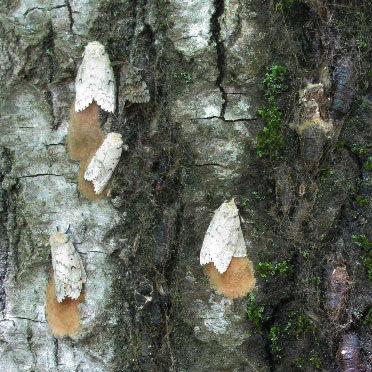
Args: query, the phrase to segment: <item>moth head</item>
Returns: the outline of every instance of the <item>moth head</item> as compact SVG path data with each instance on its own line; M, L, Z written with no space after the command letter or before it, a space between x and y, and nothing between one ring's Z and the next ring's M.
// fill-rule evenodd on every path
M121 134L112 132L107 135L107 139L109 139L111 143L114 143L118 148L122 146L123 144L123 143L122 139Z
M51 247L52 246L59 245L67 243L69 238L68 237L66 234L60 232L56 232L52 234L51 233L50 240L49 239Z
M234 198L232 198L231 201L228 202L226 201L220 206L221 210L222 211L234 214L238 214L238 210L234 200Z
M93 57L101 56L101 55L105 54L105 48L102 44L97 41L92 41L94 42L89 42L85 48L84 56Z

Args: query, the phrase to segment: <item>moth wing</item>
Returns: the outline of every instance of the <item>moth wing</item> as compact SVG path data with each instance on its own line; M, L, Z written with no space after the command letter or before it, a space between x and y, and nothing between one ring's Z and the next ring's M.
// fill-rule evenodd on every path
M62 302L67 295L66 290L66 284L69 273L69 260L68 256L69 248L69 242L63 244L53 245L52 248L52 261L53 265L56 294L58 302Z
M109 58L105 52L101 57L101 58L95 66L96 70L95 77L95 87L94 98L98 105L104 110L108 112L115 112L115 103L116 99L115 94L115 80L113 70Z
M87 63L87 59L84 58L78 70L77 76L75 82L76 97L75 100L75 111L78 112L83 110L89 106L93 101L95 93L95 89L91 89L91 85L93 80L92 74L93 72L88 69Z
M94 155L91 160L84 174L84 179L88 181L92 181L100 176L101 169L103 167L102 160L101 160L103 156L102 149L101 151L102 146L101 146Z
M65 298L67 294L66 293L65 283L56 278L54 278L55 282L56 296L59 303L63 301Z
M235 249L233 255L233 257L246 257L247 255L247 251L245 242L240 223L240 220L239 215L234 216L235 222L234 221L235 226L238 226L236 238Z
M218 271L222 273L226 271L231 261L238 241L240 224L239 219L234 218L239 215L230 209L226 209L225 203L220 206L215 213L209 226L204 239L200 255L200 261L201 265L211 262L213 262Z
M97 194L101 193L111 177L113 172L117 165L119 161L122 151L122 143L113 142L108 139L107 138L101 146L97 151L92 160L88 166L84 176L85 179L93 182L95 193Z
M115 108L115 81L112 67L109 59L106 53L94 57L86 54L79 68L75 83L76 91L75 110L76 112L84 110L86 108L95 100L100 107L106 111L110 112L114 112Z
M135 68L135 67L128 63L124 63L121 69L120 80L120 89L121 101L128 101L134 103L141 103L148 102L150 99L149 91L146 83L142 79L142 77L140 73L140 69Z
M110 152L106 153L104 159L103 164L102 173L101 171L100 177L93 181L94 187L95 187L95 191L97 194L101 193L111 177L113 172L115 169L119 161L121 154L122 150L121 146L119 149L115 148L113 148Z
M145 82L141 82L140 84L133 86L132 86L130 90L128 88L128 91L127 96L128 96L127 100L134 103L144 103L149 101L150 99L149 90L148 92L147 86Z
M56 293L58 302L60 302L67 296L73 299L77 299L79 297L82 286L82 270L84 270L81 260L70 239L69 241L56 247L55 254L55 273ZM84 272L85 281L86 280L85 271Z
M68 296L73 299L77 299L80 295L81 290L83 282L86 282L86 276L84 268L79 254L74 247L71 241L69 241L70 246L69 247L69 251L70 269L69 278L67 282L67 289L66 291Z

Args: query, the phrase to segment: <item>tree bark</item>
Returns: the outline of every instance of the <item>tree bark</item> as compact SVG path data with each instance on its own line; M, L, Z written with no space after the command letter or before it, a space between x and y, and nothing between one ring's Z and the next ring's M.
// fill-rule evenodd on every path
M256 371L347 371L348 366L370 372L372 251L371 214L372 193L371 107L371 32L372 8L364 1L283 0L266 2L255 0L45 0L6 2L0 3L0 309L0 369L6 371L157 371L191 372ZM112 61L119 98L115 114L99 113L102 132L119 132L129 149L123 153L104 199L91 201L78 190L79 163L69 158L65 145L74 93L74 82L86 43L96 40L103 44ZM252 293L240 299L229 300L212 288L199 261L199 252L212 215L223 202L234 198L239 209L242 229L255 272L256 285ZM54 337L46 318L46 287L52 276L49 236L58 229L63 232L68 230L87 272L84 299L78 306L82 320L78 331L70 337ZM120 68L124 60L138 68L150 91L150 102L126 105L121 96ZM342 353L344 334L359 347L356 360L346 360Z

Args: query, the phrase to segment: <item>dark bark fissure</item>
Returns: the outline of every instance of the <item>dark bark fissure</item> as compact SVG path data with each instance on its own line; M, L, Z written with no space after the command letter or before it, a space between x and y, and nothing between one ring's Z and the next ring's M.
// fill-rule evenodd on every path
M227 95L223 86L223 80L225 75L226 65L225 48L223 43L220 39L221 33L221 27L219 22L219 18L223 15L224 11L224 0L214 0L214 5L215 11L211 19L211 41L215 43L216 47L217 57L217 66L219 74L216 80L216 84L221 92L221 95L224 101L222 105L221 109L220 118L224 119L227 103Z
M47 55L49 71L48 84L52 83L54 78L55 70L54 66L55 60L55 53L54 36L54 32L52 23L50 21L50 31L48 35L43 49L45 54ZM50 111L51 121L50 126L52 129L56 129L56 121L54 115L54 107L51 90L47 89L45 91L45 97L49 107Z
M35 320L30 318L15 316L13 317L8 318L10 319L4 319L6 320L10 320L17 319L31 321L31 322L45 324L46 322ZM31 337L30 338L31 340Z
M195 164L193 165L197 167L212 166L216 166L224 168L226 167L222 165L217 163L205 163L203 164Z
M21 176L16 179L31 178L32 178L44 176L49 176L64 177L63 175L53 174L35 174L33 175Z
M4 286L4 281L7 275L9 266L9 252L10 242L7 230L9 207L9 196L7 191L1 189L0 194L1 199L0 204L0 209L3 211L0 215L0 235L5 238L0 242L0 313L5 309L6 293ZM10 161L10 154L5 148L0 150L0 158L3 162L5 160L9 161L8 165L1 170L4 173L0 173L0 182L2 182L4 178L5 174L9 172L11 168Z
M69 0L66 0L66 3L65 3L68 10L69 17L70 23L70 31L73 35L73 30L74 20L72 14L72 10Z
M57 368L57 372L59 370L58 365L59 367L59 350L58 339L56 338L53 339L54 353L54 359L55 367Z

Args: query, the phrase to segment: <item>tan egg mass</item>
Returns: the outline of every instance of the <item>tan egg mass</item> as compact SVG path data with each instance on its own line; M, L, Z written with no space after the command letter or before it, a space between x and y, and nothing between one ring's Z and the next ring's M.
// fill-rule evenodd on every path
M212 262L204 266L207 275L213 288L219 293L230 299L233 299L245 296L248 293L254 288L256 281L254 276L253 263L246 257L233 257L228 268L224 273L220 274Z

